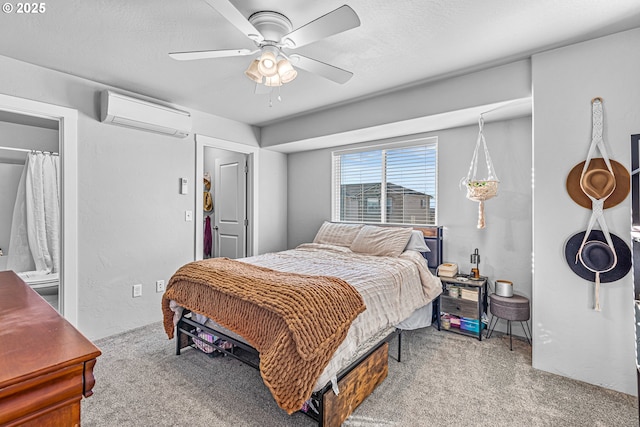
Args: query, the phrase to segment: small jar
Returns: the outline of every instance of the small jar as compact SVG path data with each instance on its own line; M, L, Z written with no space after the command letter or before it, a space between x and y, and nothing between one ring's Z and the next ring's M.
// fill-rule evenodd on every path
M458 298L460 294L459 289L458 287L452 286L450 286L448 292L449 296L454 298Z
M449 330L451 325L450 321L450 317L447 315L446 315L442 317L442 326L445 330Z

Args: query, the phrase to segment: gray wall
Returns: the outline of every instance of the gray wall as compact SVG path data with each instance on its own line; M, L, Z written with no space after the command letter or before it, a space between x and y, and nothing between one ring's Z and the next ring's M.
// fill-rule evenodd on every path
M58 130L42 127L4 121L0 121L0 146L45 151L59 152L59 141ZM14 152L4 150L0 150L0 162L19 162L24 164L26 157L26 153ZM13 116L7 116L8 119Z
M13 212L17 194L17 190L22 173L24 169L23 165L11 163L0 163L0 249L2 249L4 256L0 256L0 272L6 268L6 261L9 254L9 246L11 231Z
M99 123L99 92L107 87L97 83L0 56L0 67L3 71L3 78L0 82L0 93L56 104L78 110L78 187L79 315L78 324L81 331L92 340L161 320L160 294L155 292L155 280L168 280L179 266L194 259L194 222L184 222L184 210L195 210L195 193L193 184L188 195L179 195L179 178L186 177L195 184L195 142L193 137L180 139ZM231 141L257 146L256 130L244 124L192 110L195 132ZM269 171L271 167L279 167L287 156L270 152L261 163L262 171ZM282 201L284 188L276 186L260 188L261 197ZM262 216L261 223L269 223L272 229L268 234L286 236L286 229L281 228L281 218L272 221ZM143 284L143 297L132 299L132 284ZM265 246L274 247L270 240Z
M259 234L259 253L273 252L287 249L288 221L287 200L288 196L287 189L288 182L287 155L269 150L261 150L260 155L259 173L260 179L258 186L260 193L257 207Z
M350 103L338 105L333 108L315 111L286 120L271 124L261 128L261 146L267 147L307 140L321 139L341 133L343 145L346 137L350 144L374 138L385 138L443 128L442 126L418 129L422 125L427 125L423 119L428 117L494 103L530 97L531 93L530 63L527 59L508 64L448 79L418 84L395 91L387 92ZM372 138L354 140L362 135L359 131L366 131L374 128L376 132L367 132ZM397 126L397 122L402 122L402 127Z
M424 134L438 137L438 225L444 226L444 260L457 263L463 272L468 272L472 266L469 262L470 255L477 247L481 255L480 272L492 280L499 279L512 280L517 293L530 297L531 293L532 210L531 189L531 117L526 117L505 121L486 123L484 133L496 171L500 179L499 196L485 203L486 229L477 229L478 204L465 198L466 193L459 188L460 180L467 175L478 132L477 125ZM289 154L288 169L289 235L288 246L293 247L312 240L323 221L331 219L331 149L325 149ZM520 333L515 326L514 333Z
M600 293L601 312L593 311L594 285L574 274L564 260L564 243L574 233L585 230L591 212L575 204L565 191L565 181L570 169L586 158L591 138L591 99L597 96L604 98L604 139L610 156L630 169L630 135L640 133L640 54L640 28L534 56L532 61L534 97L534 167L535 171L534 208L534 299L533 310L534 332L533 367L636 395L634 318L633 307L633 278L631 272L618 281L602 285ZM623 203L604 211L609 230L630 244L630 196Z

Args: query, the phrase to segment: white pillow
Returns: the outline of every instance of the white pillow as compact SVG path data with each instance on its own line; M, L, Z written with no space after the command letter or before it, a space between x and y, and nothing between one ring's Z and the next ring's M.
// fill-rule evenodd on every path
M355 252L371 255L397 257L403 252L409 240L413 228L389 227L382 227L366 225L361 229L351 245L350 249Z
M331 245L349 247L363 226L362 224L350 224L334 223L325 221L318 231L312 243L328 244Z
M423 232L419 230L413 230L410 237L408 242L404 250L414 250L420 252L431 252L425 241Z

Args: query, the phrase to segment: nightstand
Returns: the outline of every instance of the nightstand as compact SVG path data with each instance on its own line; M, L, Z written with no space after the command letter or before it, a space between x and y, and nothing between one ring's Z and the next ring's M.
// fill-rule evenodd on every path
M475 337L479 340L482 340L482 331L483 327L482 318L487 309L487 278L482 276L478 279L469 278L468 276L460 275L453 277L448 277L440 276L443 288L443 292L440 298L440 326L439 330L443 329L449 331Z

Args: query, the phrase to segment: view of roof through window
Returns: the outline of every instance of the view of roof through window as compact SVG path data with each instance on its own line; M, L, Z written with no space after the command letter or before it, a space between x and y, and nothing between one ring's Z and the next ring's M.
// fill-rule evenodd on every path
M346 152L334 155L334 177L336 184L333 197L335 205L334 220L349 222L395 223L400 224L432 225L436 223L437 191L437 143L423 143L419 145L397 148L388 148L366 151Z

